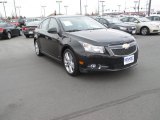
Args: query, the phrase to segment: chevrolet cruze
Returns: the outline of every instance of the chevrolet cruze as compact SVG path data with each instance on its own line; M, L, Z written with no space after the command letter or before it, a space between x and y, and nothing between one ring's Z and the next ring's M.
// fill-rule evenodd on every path
M38 56L45 55L50 57L63 63L64 67L68 74L74 76L81 72L85 73L91 71L117 71L129 68L137 64L138 54L138 46L136 41L134 37L127 33L120 31L112 29L108 29L104 26L95 20L89 17L83 16L51 16L42 21L38 27L35 31L34 40L35 51Z

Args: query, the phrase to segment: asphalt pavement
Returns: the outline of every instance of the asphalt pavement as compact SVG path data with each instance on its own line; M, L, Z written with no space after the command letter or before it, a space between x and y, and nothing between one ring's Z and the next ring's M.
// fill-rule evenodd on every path
M116 72L103 72L83 74L76 77L72 77L67 74L61 64L45 56L39 57L36 56L34 51L33 40L32 38L26 39L24 36L12 38L11 40L0 40L0 120L159 120L160 116L160 69L160 35L140 36L136 34L136 38L139 45L139 56L138 65L132 69Z

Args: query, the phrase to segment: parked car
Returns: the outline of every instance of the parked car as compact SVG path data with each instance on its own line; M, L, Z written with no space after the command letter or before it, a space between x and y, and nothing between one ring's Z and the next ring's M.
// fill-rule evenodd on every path
M97 21L109 28L115 29L130 33L131 34L135 34L136 33L136 29L135 25L131 25L131 24L124 23L118 19L116 18L106 17L108 18L98 18L100 17L96 18Z
M38 21L42 21L43 18L26 18L25 21L26 25L31 22Z
M83 16L51 16L42 21L38 27L35 31L34 42L36 55L40 56L44 54L61 62L64 64L64 67L68 74L75 76L80 72L97 71L116 71L126 69L136 65L138 57L138 47L135 38L131 35L118 30L108 29L104 26L95 20L89 17Z
M151 21L148 19L144 17L132 16L134 17L125 17L120 19L122 22L134 24L133 23L136 25L136 32L141 34L142 35L147 35L153 33L159 33L160 31L160 24L156 22Z
M0 23L0 38L5 38L10 39L14 36L20 36L21 34L20 35L20 30L17 26L7 23Z
M27 37L25 38L29 38L30 36L34 36L34 31L37 27L41 21L33 21L35 22L30 22L25 25L27 26L22 27L23 34Z
M154 15L146 17L147 18L152 21L155 21L160 22L160 15Z
M10 19L10 24L17 26L19 26L20 25L18 21L18 19L12 19L11 21Z

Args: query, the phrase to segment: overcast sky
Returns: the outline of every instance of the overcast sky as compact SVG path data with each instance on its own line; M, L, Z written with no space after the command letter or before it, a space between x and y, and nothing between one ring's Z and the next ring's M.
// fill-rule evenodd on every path
M15 0L16 4L16 6L21 6L20 10L20 14L23 16L30 17L38 17L42 15L44 13L41 7L42 6L46 6L45 10L46 16L52 13L56 10L58 14L59 9L58 5L56 2L56 0ZM104 6L105 4L105 10L110 9L110 11L115 10L119 11L118 5L121 5L121 10L122 12L125 8L125 4L128 11L129 10L133 11L133 7L135 6L134 1L136 0L103 0L105 1ZM69 6L67 12L68 10L68 14L78 14L80 10L79 3L80 0L60 0L62 1L61 6L61 13L65 14L65 10L64 6L66 5ZM83 15L85 12L85 7L83 7L87 4L88 6L87 11L90 15L93 11L94 14L97 10L98 6L98 0L81 0L82 2L82 9ZM15 13L14 8L13 0L5 0L7 3L5 4L7 16L10 16ZM159 10L160 10L160 0L152 0L152 9ZM141 0L141 4L140 8L143 8L145 11L146 5L146 4L148 0ZM3 17L4 15L4 11L3 6L4 5L0 4L0 13ZM17 15L19 15L19 11L17 8ZM101 2L100 4L100 12L101 10ZM0 0L0 1L4 1L4 0Z

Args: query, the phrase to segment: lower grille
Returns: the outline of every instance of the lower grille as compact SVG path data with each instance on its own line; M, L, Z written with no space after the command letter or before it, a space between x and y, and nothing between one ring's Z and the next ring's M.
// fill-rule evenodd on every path
M134 46L136 45L132 46L127 49L122 48L120 49L111 49L115 56L116 55L128 55L134 53L136 50L136 46Z

